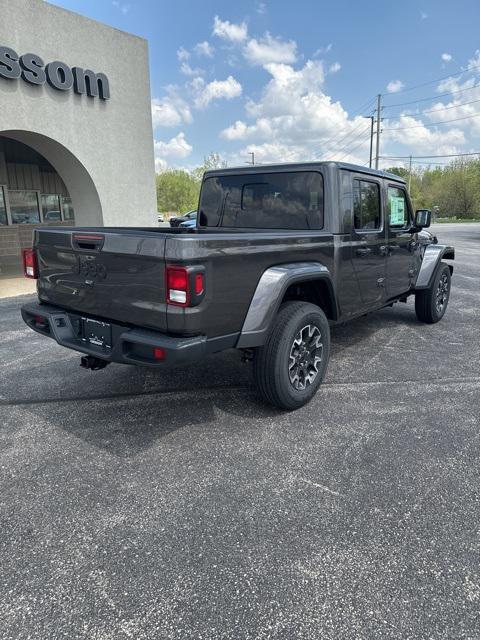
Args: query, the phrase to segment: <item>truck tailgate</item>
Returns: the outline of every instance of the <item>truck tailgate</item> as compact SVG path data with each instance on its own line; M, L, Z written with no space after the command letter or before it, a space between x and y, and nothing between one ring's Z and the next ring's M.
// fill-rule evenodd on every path
M166 237L163 233L134 230L80 229L49 229L36 229L34 243L37 253L39 271L38 290L39 298L43 301L93 316L166 331L165 272L165 247Z

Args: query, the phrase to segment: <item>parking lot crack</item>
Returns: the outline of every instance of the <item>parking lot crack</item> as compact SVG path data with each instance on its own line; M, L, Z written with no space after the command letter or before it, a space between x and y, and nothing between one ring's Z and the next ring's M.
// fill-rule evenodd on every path
M340 493L332 489L327 486L317 483L305 478L299 477L298 476L298 480L315 487L320 489L325 492L335 496L338 497L345 497Z

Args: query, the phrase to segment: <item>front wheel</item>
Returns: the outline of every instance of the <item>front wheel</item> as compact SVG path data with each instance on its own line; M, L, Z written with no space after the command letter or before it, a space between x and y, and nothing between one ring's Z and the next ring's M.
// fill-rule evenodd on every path
M415 309L417 317L420 321L432 324L437 322L442 318L446 311L449 299L451 282L451 275L450 270L447 264L441 262L438 267L432 282L431 286L427 289L417 291L415 295Z
M265 345L256 349L254 361L254 379L260 395L267 403L279 408L289 410L298 408L309 402L319 388L326 372L330 350L330 332L327 318L320 308L310 303L291 301L283 304L280 309Z

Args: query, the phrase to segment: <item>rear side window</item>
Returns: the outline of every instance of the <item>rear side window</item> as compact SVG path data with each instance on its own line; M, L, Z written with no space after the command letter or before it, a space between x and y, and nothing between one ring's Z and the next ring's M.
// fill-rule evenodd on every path
M314 171L297 172L261 173L208 177L203 184L199 210L199 226L210 227L216 226L242 228L299 229L323 229L324 190L322 173Z
M406 227L409 222L409 211L405 191L399 188L392 187L388 187L387 212L390 227L400 229Z
M380 190L378 183L354 179L353 182L354 228L357 230L377 230L381 228Z

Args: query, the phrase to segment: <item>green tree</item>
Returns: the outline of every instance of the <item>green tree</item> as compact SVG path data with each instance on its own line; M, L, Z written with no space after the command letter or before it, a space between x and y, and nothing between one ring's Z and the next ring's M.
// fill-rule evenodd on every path
M464 217L468 218L474 211L476 202L476 197L475 172L474 163L466 161L457 161L445 170L442 185L441 197L446 212L460 217Z
M191 174L183 170L175 170L171 169L156 175L157 199L158 210L164 212L169 212L182 213L196 208L198 203L199 189L199 183Z
M212 151L209 155L204 157L204 161L201 166L196 168L192 171L192 175L197 182L201 182L204 172L212 169L225 168L227 167L227 162L221 158L220 154L213 152Z
M440 212L440 217L454 217L471 218L478 217L480 210L480 161L471 159L458 159L445 166L413 168L410 176L408 168L403 167L392 168L388 170L401 176L408 182L410 177L410 193L415 208L427 208L432 209L438 205Z

